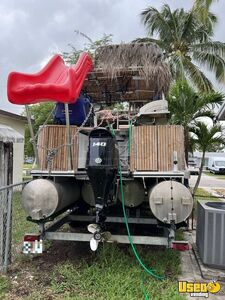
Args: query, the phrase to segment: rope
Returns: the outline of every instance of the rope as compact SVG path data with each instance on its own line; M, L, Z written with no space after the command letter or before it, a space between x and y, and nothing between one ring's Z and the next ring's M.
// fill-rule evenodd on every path
M50 176L52 168L52 163L55 156L58 152L58 149L54 148L50 150L48 150L47 157L48 172L48 176Z

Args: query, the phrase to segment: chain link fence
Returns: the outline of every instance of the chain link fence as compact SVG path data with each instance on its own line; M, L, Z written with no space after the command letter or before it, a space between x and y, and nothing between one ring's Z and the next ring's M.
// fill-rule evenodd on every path
M22 189L25 184L29 182L28 180L27 182L23 182L6 186L0 187L0 272L5 273L6 273L11 262L11 244L12 236L11 238L12 228L12 204L13 194L14 190L19 188Z

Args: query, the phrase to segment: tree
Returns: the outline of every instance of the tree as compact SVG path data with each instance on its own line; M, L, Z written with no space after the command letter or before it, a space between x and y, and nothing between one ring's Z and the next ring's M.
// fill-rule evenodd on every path
M74 45L70 44L68 45L71 47L71 51L69 52L63 52L62 54L65 61L69 64L75 64L79 57L79 56L82 52L86 52L94 59L95 59L95 55L97 48L108 45L112 43L112 34L103 34L102 38L96 40L92 40L90 37L83 33L79 31L75 30L75 33L80 35L86 39L89 42L83 45L85 46L80 49L77 49Z
M178 81L172 85L170 91L168 98L169 109L171 114L170 122L173 124L181 125L184 127L185 145L185 154L186 162L188 162L188 151L190 151L191 143L189 135L189 131L191 126L195 120L201 117L208 117L212 119L215 115L212 109L217 105L223 103L223 95L217 92L213 92L203 93L197 92L185 81Z
M221 125L215 125L210 128L208 128L206 124L202 122L195 122L194 126L190 130L193 134L193 138L198 147L199 150L202 151L202 155L199 173L195 186L193 190L193 194L195 195L201 179L204 163L205 155L206 151L210 151L208 150L215 145L221 144L225 145L225 139L222 133L222 129Z
M30 105L29 108L31 114L33 125L34 134L36 135L40 126L44 124L44 123L48 118L47 124L52 124L53 122L53 114L50 112L53 112L54 107L54 103L50 102L44 102L46 103L41 103L33 105ZM28 127L26 124L25 131L25 144L24 151L25 156L32 157L34 156L33 149L31 141L30 132ZM25 112L22 113L25 115Z
M172 12L168 5L164 5L160 11L153 7L146 8L141 14L142 20L147 30L149 37L142 39L137 39L136 42L154 42L161 47L170 66L171 73L174 80L181 79L186 79L191 81L192 85L203 91L210 91L213 87L211 82L207 76L202 71L199 66L207 68L215 73L216 79L220 82L225 82L225 43L212 40L214 26L217 20L216 16L210 12L208 12L208 18L206 23L201 22L194 9L187 11L183 9L177 9Z

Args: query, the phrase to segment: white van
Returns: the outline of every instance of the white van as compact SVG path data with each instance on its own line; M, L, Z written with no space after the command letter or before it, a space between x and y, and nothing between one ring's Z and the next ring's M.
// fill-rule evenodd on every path
M209 161L208 168L211 173L218 174L225 174L225 157L213 157L209 159Z

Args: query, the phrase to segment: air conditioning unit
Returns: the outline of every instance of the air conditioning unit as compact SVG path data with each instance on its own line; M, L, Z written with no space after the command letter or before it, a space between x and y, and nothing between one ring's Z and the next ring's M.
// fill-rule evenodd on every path
M198 201L197 208L197 221L196 242L200 257L203 263L213 267L225 269L225 202L220 202L216 201L210 202L202 201Z

